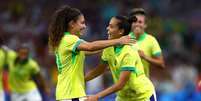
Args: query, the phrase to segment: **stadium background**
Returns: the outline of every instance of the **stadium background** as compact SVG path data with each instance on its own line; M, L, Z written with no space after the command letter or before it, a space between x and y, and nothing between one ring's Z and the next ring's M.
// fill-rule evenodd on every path
M41 67L41 71L46 78L46 81L50 84L52 93L50 97L44 96L44 100L49 101L54 101L54 93L57 75L57 69L55 63L54 56L48 53L48 34L47 29L52 13L60 6L66 4L79 9L84 13L87 25L87 29L83 39L90 41L107 38L106 29L108 22L112 16L120 14L126 15L131 8L139 7L143 7L149 15L147 32L153 34L157 39L162 49L166 64L166 69L163 70L153 67L151 71L151 78L156 87L158 98L159 101L201 101L201 87L198 86L198 81L201 80L201 0L0 0L0 34L4 39L7 46L12 49L16 49L19 44L27 43L31 49L31 56L38 61ZM112 79L109 72L87 84L87 94L93 94L107 87L112 84ZM85 66L87 71L89 70L98 64L100 59L100 55L101 54L87 57ZM111 95L103 99L106 101L113 101L115 95Z

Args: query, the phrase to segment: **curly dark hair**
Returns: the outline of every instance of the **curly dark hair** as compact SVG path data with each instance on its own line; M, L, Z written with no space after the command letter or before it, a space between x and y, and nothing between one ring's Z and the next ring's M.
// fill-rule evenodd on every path
M61 40L64 35L64 32L67 32L69 27L69 25L68 27L70 21L76 21L82 13L78 9L70 7L71 6L66 5L64 6L63 6L56 11L53 15L52 21L50 23L49 30L48 28L49 32L49 46L50 50L55 51L55 50L58 46Z

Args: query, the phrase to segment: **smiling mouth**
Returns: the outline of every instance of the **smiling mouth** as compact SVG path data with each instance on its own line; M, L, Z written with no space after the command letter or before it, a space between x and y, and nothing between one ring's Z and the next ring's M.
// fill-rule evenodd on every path
M135 27L134 30L141 30L141 27Z
M135 26L137 27L133 27L136 28L140 28L140 26Z

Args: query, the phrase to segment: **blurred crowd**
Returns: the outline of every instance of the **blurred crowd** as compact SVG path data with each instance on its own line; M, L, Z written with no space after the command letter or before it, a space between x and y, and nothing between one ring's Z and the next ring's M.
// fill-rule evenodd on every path
M151 72L151 78L155 85L159 101L201 101L201 87L197 85L201 78L201 6L201 1L197 0L122 0L120 1L114 0L45 0L1 0L0 7L0 34L4 39L4 44L15 51L21 43L27 43L31 51L31 56L40 64L41 72L45 76L46 80L52 89L52 97L43 97L48 101L54 100L54 92L57 76L57 67L56 67L54 55L49 53L48 48L48 25L54 11L60 6L66 4L79 9L84 13L87 25L86 33L82 36L84 40L91 41L107 38L107 34L106 27L110 18L115 15L127 15L132 8L141 7L147 11L149 17L148 20L148 25L147 32L155 36L159 42L162 49L166 65L166 69L160 69L152 67ZM93 94L107 87L112 84L112 79L109 72L100 77L87 83L87 94ZM100 54L96 55L88 56L85 65L87 71L97 65L100 59ZM115 95L110 96L104 99L112 99Z

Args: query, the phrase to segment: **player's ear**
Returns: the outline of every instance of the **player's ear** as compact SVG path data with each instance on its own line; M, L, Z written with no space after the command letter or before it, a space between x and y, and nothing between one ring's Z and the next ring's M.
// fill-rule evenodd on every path
M69 25L70 28L73 28L75 25L75 21L71 20L68 25Z
M145 30L147 28L147 24L145 22L145 28L144 26Z

